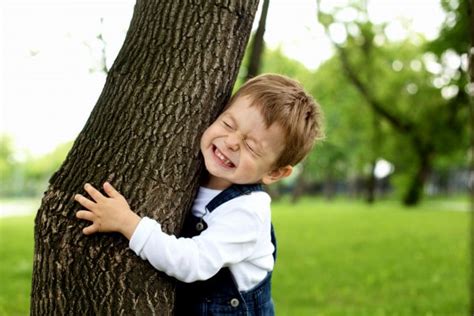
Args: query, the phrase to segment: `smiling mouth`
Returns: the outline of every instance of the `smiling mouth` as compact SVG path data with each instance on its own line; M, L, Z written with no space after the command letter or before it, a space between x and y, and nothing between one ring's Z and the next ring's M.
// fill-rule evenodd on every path
M212 150L215 156L220 163L221 161L221 164L229 168L232 168L236 166L219 150L214 144L212 147Z

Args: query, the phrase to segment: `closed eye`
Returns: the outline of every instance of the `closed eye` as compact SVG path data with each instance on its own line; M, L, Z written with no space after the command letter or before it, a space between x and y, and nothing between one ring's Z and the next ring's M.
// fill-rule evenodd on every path
M258 155L252 146L247 142L245 142L246 146L254 155Z
M225 121L222 121L225 127L230 128L228 129L233 129L233 126L229 123Z

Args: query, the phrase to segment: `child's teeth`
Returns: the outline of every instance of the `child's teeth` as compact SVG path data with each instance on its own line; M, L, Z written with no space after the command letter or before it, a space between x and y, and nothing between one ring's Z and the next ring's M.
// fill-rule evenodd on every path
M219 158L223 161L223 163L229 166L231 166L231 163L229 159L228 159L224 156L223 155L218 149L216 149L216 153Z

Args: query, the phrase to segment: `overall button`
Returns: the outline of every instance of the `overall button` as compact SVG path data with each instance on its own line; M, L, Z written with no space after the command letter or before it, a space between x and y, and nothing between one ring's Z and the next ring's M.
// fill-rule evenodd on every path
M240 303L238 299L236 298L232 298L234 299L231 299L230 303L232 307L238 307Z
M196 227L197 231L202 231L204 228L204 224L201 222L200 222L196 224Z

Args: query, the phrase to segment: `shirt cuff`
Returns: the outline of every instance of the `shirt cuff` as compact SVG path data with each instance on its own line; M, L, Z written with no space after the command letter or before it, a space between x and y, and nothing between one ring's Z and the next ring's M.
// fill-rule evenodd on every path
M152 233L155 228L161 229L160 225L156 221L151 219L147 217L143 217L140 221L135 230L131 238L130 237L129 248L132 250L139 256L143 248L150 237Z

